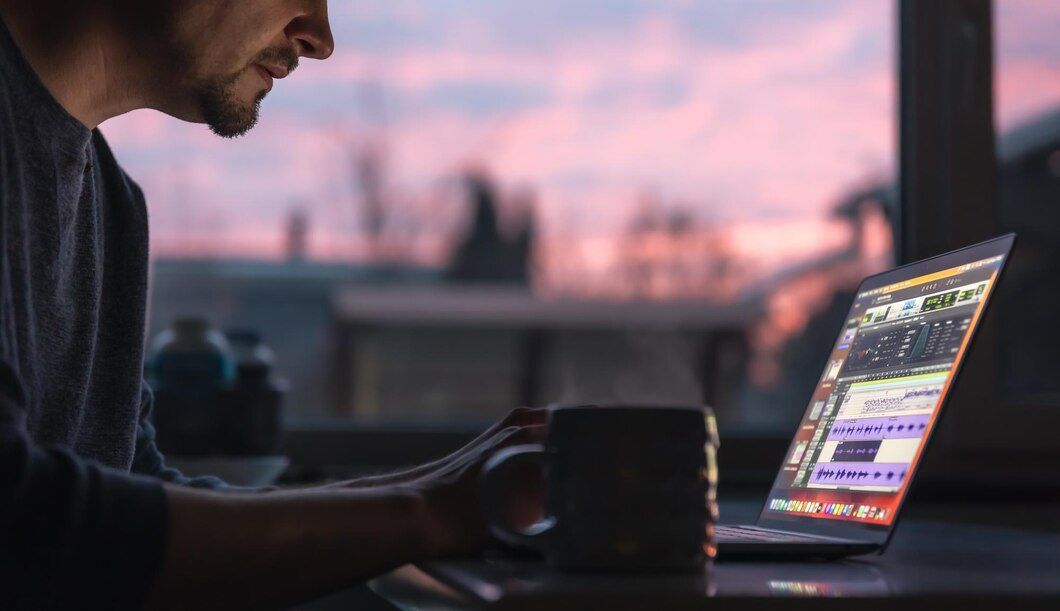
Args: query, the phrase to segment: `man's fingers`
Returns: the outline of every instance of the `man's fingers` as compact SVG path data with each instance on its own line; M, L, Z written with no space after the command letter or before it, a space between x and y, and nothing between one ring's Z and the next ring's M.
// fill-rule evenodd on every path
M547 424L538 424L529 426L523 427L521 434L526 440L527 442L534 443L540 443L545 440L548 430Z
M437 471L438 476L448 473L458 473L469 468L478 469L481 464L500 449L512 446L533 443L539 443L543 441L547 432L547 426L543 424L525 426L506 426L499 428L490 436L473 445L470 444L450 457L446 464Z
M519 445L542 442L547 432L547 427L543 425L533 425L531 426L513 426L505 427L477 452L475 457L467 457L472 460L486 460L497 451L504 448Z
M518 445L542 442L547 434L547 425L530 425L532 426L510 427L505 430L503 436L498 436L498 443L491 449L494 451L501 448Z
M480 446L486 442L499 436L511 434L508 430L513 428L546 424L548 416L548 408L534 408L520 407L511 411L505 418L491 426L485 431L454 454L454 458Z
M541 426L547 424L548 412L547 408L531 408L521 407L513 410L502 420L494 424L485 431L454 454L452 458L457 458L477 448L493 446L495 441L509 436L516 433L517 428ZM540 441L541 436L536 436L528 439L525 443Z
M527 408L517 408L502 420L495 423L471 441L448 457L447 460L456 460L489 441L503 434L507 430L519 426L517 423L508 421L515 418L514 414L521 409ZM517 417L520 420L527 417L521 415Z
M549 410L546 408L539 408L519 407L510 412L504 421L507 424L515 426L529 426L543 424L547 422Z

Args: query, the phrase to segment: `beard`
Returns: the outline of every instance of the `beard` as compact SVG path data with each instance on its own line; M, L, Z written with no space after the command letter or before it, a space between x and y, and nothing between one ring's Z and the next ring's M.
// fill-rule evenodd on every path
M204 83L200 86L199 97L200 112L206 124L213 133L224 138L234 138L244 135L257 124L261 102L267 94L263 89L250 104L238 99L233 92L234 87L242 72L236 74Z
M198 86L198 101L202 118L213 133L224 138L234 138L244 135L257 124L261 103L267 93L264 89L250 103L240 100L234 91L237 82L244 73L253 69L254 64L283 63L291 73L298 65L298 56L291 48L270 48L262 52L242 70L233 74L204 81Z

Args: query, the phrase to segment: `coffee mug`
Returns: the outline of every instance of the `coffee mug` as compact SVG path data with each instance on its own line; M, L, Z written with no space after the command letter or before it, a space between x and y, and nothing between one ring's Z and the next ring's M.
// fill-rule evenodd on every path
M716 490L717 480L716 453L718 441L714 416L709 408L577 405L552 408L545 442L504 448L485 463L481 476L483 509L491 532L504 542L541 551L550 565L566 570L699 571L716 552L712 528L717 518ZM544 517L527 528L515 528L506 517L504 491L512 470L528 463L541 463L545 485Z

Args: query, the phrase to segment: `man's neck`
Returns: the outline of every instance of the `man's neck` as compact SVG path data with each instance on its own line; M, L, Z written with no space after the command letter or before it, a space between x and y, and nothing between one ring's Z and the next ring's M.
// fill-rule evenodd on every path
M23 54L50 93L69 114L91 130L107 119L147 105L148 101L139 96L136 56L120 46L127 37L114 35L115 20L109 18L107 2L71 2L67 0L0 0L0 15Z

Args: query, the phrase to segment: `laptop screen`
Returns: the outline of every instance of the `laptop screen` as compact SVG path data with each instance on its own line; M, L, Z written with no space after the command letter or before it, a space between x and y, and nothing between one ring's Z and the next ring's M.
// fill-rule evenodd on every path
M871 277L862 283L762 511L762 519L791 521L818 520L853 522L884 527L891 525L971 339L1015 238L1007 236Z

